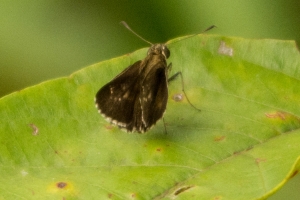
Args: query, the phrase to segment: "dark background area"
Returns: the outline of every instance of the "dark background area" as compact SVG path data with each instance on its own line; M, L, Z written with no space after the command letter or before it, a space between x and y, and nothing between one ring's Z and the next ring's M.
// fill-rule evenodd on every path
M173 2L165 0L153 1L75 1L68 0L62 1L47 0L17 1L8 1L0 0L0 97L10 93L47 80L68 75L82 68L98 62L132 52L140 48L149 46L124 28L118 23L124 19L132 28L146 39L154 43L163 42L176 37L190 34L199 33L211 25L215 25L219 28L212 30L208 33L247 38L267 38L300 41L300 4L298 0L289 1L283 0L247 0L234 2L227 0L220 1L214 0L207 1L201 0L179 1ZM298 199L300 194L300 179L298 175L285 185L283 189L270 198L270 200L293 199Z

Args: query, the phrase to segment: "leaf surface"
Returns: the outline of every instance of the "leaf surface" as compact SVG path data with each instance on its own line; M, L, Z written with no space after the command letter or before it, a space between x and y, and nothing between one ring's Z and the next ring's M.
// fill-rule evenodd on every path
M48 81L11 94L0 99L0 140L2 144L0 148L0 198L5 199L174 199L258 199L268 197L299 171L300 141L300 86L300 60L299 53L293 41L263 40L251 40L210 35L199 35L177 42L172 41L167 44L172 54L169 60L173 65L171 74L182 70L185 90L190 100L201 112L190 106L182 93L181 80L177 79L169 84L169 101L164 119L166 124L167 135L162 120L146 134L128 134L109 124L98 114L94 104L94 97L99 88L109 81L129 65L145 57L147 49L142 49L130 54L93 65L76 72L70 76Z

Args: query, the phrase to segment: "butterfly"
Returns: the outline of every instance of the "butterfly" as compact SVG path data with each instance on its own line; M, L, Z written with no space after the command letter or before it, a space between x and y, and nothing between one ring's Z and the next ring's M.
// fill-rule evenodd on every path
M168 82L180 75L182 80L182 75L179 71L168 79L168 72L170 71L172 64L167 65L167 60L170 56L170 51L165 44L153 44L144 39L132 30L125 22L121 22L124 26L136 35L151 45L148 51L146 58L140 60L129 66L113 79L101 88L97 93L95 99L96 106L99 112L106 120L124 130L128 132L135 132L142 133L146 132L154 126L156 122L162 118L166 110L168 97ZM188 102L198 110L200 110L191 104L187 97ZM185 94L182 82L182 90Z

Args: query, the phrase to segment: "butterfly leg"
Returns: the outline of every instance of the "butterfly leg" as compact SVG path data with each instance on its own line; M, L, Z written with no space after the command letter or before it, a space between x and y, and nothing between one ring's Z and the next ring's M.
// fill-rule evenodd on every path
M170 64L167 66L168 71L171 71L172 67L172 63L168 63Z
M172 67L172 63L169 63L168 67L167 65L167 74L170 74ZM168 80L168 82L169 82L169 81Z
M189 104L197 110L200 111L202 110L199 109L191 103L188 97L185 92L184 85L183 76L181 71L180 71L176 73L169 78L168 77L168 82L170 82L174 80L180 75L181 79L182 87L182 91L184 94ZM171 66L169 67L168 65L168 69L172 67Z

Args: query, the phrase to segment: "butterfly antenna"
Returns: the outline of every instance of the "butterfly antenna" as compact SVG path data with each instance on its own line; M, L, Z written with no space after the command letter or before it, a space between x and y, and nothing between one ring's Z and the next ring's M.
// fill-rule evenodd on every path
M197 34L193 34L182 39L178 40L172 43L175 43L189 38L195 36L199 34L198 32ZM212 29L218 27L214 25L213 25L209 27L200 33L200 34L203 33L204 33Z
M132 30L129 26L125 21L121 21L120 23L126 27L124 28L126 28L138 37L142 40L151 45L153 44L142 37Z
M203 33L208 31L214 28L217 28L217 26L213 25L209 27L203 31L201 32Z

